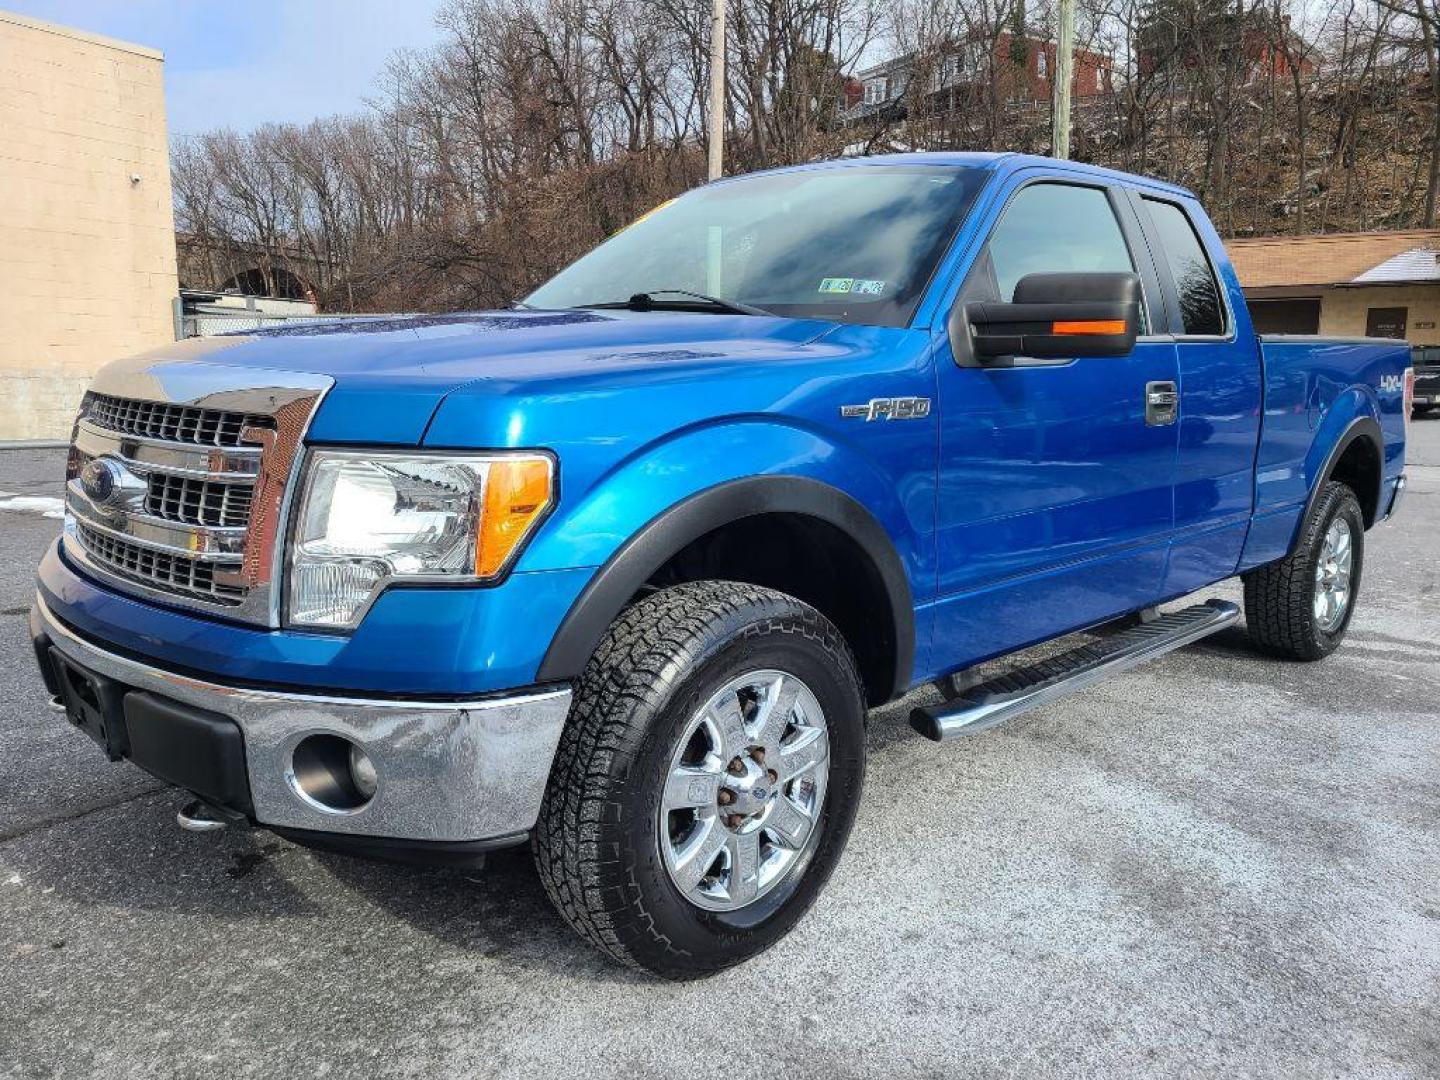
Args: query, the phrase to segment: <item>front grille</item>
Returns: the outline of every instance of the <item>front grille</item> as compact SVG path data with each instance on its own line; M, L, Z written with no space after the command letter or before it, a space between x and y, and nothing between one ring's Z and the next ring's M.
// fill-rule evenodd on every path
M148 477L149 487L146 500L146 510L150 515L172 521L201 526L237 527L248 525L253 492L253 482L225 482L158 473L153 473Z
M117 442L108 453L147 484L143 503L135 509L140 518L174 523L181 530L159 546L147 546L120 535L128 529L100 529L83 514L77 514L73 538L93 565L117 576L196 603L232 608L244 604L248 591L245 587L216 581L216 573L241 571L241 556L217 562L199 559L185 552L193 540L192 527L248 527L254 492L254 479L178 474L124 456L125 446ZM242 412L145 401L91 393L83 406L83 416L98 429L183 446L237 447L242 426L276 427L274 418ZM94 456L72 446L68 475L77 477Z
M76 534L89 556L112 572L155 588L201 598L211 603L233 606L244 602L245 589L216 582L213 564L150 549L96 530L80 521L76 523Z
M283 543L280 509L308 423L329 380L301 373L267 372L260 387L247 381L245 372L217 367L213 372L198 370L185 383L194 396L184 403L131 398L124 389L141 377L141 385L164 385L160 372L125 370L112 377L103 371L83 402L67 467L65 548L78 565L119 590L163 595L175 606L203 610L253 625L275 625L275 576ZM241 439L246 428L265 429L264 439Z
M194 445L225 447L241 446L241 431L248 426L274 429L272 417L249 413L116 397L110 395L91 393L85 407L85 417L95 425L108 430L154 439Z

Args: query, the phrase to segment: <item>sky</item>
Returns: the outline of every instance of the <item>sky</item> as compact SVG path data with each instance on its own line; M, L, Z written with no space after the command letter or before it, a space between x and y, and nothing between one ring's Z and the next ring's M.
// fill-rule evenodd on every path
M244 0L240 3L218 4L197 0L0 0L1 9L163 50L169 127L172 138L226 126L245 131L266 122L305 122L316 117L362 110L391 54L401 48L423 48L438 40L433 21L440 0Z

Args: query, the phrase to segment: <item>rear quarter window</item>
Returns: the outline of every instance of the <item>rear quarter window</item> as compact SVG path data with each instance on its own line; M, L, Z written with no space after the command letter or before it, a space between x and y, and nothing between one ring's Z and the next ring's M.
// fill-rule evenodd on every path
M1225 309L1222 303L1215 273L1205 249L1184 209L1175 204L1145 197L1145 203L1171 273L1179 299L1184 334L1188 336L1223 336L1226 331Z

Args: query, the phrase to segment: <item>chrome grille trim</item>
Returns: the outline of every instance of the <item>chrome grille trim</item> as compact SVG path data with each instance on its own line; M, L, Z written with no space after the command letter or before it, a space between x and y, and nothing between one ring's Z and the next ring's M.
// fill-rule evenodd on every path
M163 552L201 560L229 560L238 564L243 557L247 537L245 528L197 528L139 514L131 514L122 518L108 515L96 509L82 494L71 488L67 508L76 521L94 530Z
M223 447L237 447L243 443L242 432L246 427L273 427L273 419L263 415L221 409L196 407L179 403L119 397L92 391L83 407L89 420L98 427L164 442Z
M152 517L205 527L245 527L248 523L254 485L247 482L234 483L155 472L148 475L149 487L146 503L148 514Z
M185 344L101 370L77 420L67 482L65 554L93 576L123 592L262 626L279 626L278 580L288 508L304 434L331 380L322 376L198 363L185 358ZM106 459L87 490L79 474L94 457ZM120 494L109 493L102 483L108 470Z
M219 564L189 558L177 553L168 553L95 530L88 523L77 523L75 534L84 545L89 558L114 573L160 591L170 591L203 599L208 602L230 607L240 605L245 600L244 590L217 581Z
M160 472L197 478L251 480L259 473L262 450L260 446L208 450L117 433L103 429L83 418L78 422L74 443L76 449L93 457L107 454L119 458L135 472Z

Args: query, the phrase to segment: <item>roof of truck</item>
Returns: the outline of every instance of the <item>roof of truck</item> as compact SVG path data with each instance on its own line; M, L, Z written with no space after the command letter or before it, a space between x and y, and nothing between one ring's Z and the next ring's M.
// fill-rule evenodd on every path
M814 168L877 165L937 165L1011 171L1027 168L1044 168L1108 181L1142 185L1183 197L1195 198L1189 190L1162 180L1124 172L1086 163L1010 152L910 152L824 160L763 171L771 173L797 171Z

